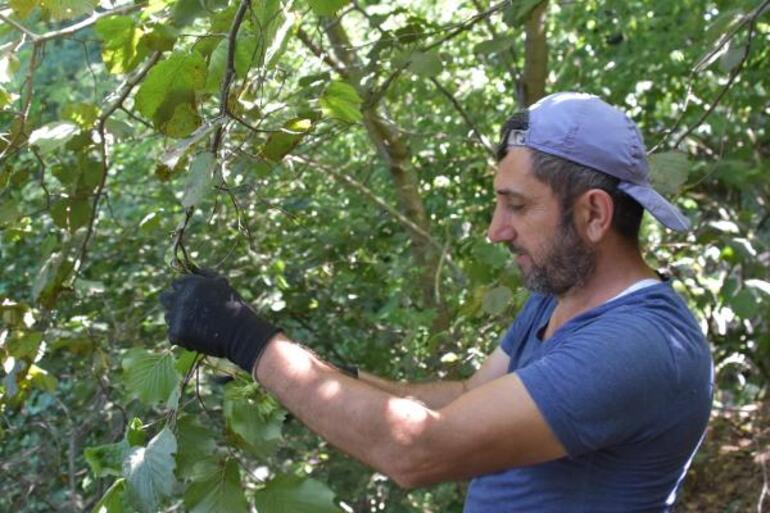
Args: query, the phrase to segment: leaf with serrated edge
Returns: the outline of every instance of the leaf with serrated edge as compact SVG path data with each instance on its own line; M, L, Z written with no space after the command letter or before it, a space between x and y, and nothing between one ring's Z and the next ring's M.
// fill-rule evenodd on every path
M301 478L296 476L280 475L272 480L262 489L255 492L254 497L257 510L273 513L338 513L342 510L333 503L334 493L322 483L314 479Z
M122 365L125 375L125 382L129 392L139 398L141 402L148 405L167 400L172 391L176 388L179 382L179 377L174 368L175 362L173 355L169 353L157 354L138 348L130 351L122 361Z
M178 450L176 459L179 477L188 477L192 475L195 464L214 453L216 445L215 441L209 429L201 425L194 416L186 415L179 418L177 424Z
M166 427L148 443L147 447L136 447L129 454L124 464L123 473L126 479L127 487L126 491L129 499L134 506L142 512L148 513L158 511L161 500L171 495L175 483L174 472L175 464L174 455L177 449L176 439L171 431Z
M235 513L245 513L249 511L248 504L244 496L237 461L230 459L222 464L212 468L213 472L201 479L194 481L184 494L185 505L191 513L216 513L220 512Z

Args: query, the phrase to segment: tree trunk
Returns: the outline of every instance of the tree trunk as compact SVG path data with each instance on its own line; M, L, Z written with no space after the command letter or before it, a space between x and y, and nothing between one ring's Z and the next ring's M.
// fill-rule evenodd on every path
M546 14L549 1L545 0L535 7L530 13L526 23L525 61L522 85L523 102L527 107L545 96L545 85L547 76L548 52L546 37Z
M375 105L365 104L361 107L367 132L387 166L395 184L400 208L406 217L425 232L430 233L428 218L419 189L419 181L415 172L410 166L411 155L406 141L378 110ZM435 271L439 264L440 254L423 235L413 230L409 230L415 260L420 267L420 287L424 308L436 308L438 316L433 326L434 332L442 331L449 326L449 316L444 305L437 301L434 288ZM343 63L348 73L347 79L350 84L357 89L364 99L368 96L361 86L361 64L339 19L326 26L326 32L337 60Z

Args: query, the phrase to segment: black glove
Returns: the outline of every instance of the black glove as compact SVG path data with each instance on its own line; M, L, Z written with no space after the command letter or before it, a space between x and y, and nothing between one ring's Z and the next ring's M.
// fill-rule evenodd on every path
M198 352L228 359L250 373L270 340L281 329L260 318L231 286L225 278L211 271L206 270L193 274L186 275L174 281L169 288L160 295L160 300L166 312L165 319L168 326L168 338L170 342Z

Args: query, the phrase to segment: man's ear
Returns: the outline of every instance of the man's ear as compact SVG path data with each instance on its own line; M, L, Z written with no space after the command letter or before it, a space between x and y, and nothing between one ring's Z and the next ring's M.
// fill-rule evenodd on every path
M606 191L599 189L590 189L584 193L576 200L574 209L576 222L579 229L587 241L594 243L601 241L607 234L610 230L614 211L614 203L610 195Z

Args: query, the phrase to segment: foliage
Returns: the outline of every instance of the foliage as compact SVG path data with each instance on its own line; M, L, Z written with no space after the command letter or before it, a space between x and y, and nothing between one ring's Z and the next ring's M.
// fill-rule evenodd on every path
M0 286L0 440L1 510L126 512L186 509L192 511L336 511L343 502L357 511L457 511L463 499L463 485L448 484L407 493L317 441L236 368L167 345L157 295L176 273L197 264L226 273L244 296L298 339L333 361L352 362L383 376L414 379L466 376L478 366L527 297L506 251L484 241L491 206L491 140L506 116L520 106L518 92L528 65L523 26L539 2L393 2L329 0L208 1L170 0L117 4L106 12L89 0L48 1L14 0L0 10L0 255L4 271ZM741 404L756 400L770 377L770 206L770 142L767 95L770 59L767 1L712 0L601 2L591 0L547 6L548 89L595 92L630 112L656 153L650 158L656 186L674 199L693 222L693 232L679 236L645 222L643 240L649 262L672 276L714 345L720 403Z

